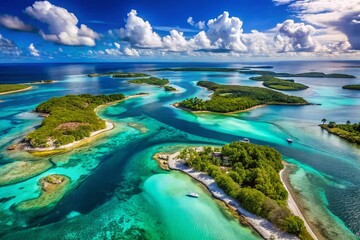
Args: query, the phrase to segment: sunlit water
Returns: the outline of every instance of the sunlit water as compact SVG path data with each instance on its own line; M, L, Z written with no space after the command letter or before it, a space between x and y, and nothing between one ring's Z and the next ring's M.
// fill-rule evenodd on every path
M168 93L157 87L128 84L125 79L112 79L107 77L89 78L85 74L96 72L117 71L145 71L155 68L189 66L239 67L243 64L126 64L120 63L92 64L18 65L0 66L0 79L1 83L28 82L46 79L53 79L59 81L52 84L35 85L33 90L16 94L0 96L4 101L0 103L0 162L3 166L17 160L52 161L56 167L50 166L38 175L15 184L0 187L0 199L10 198L0 202L0 233L3 239L198 239L259 239L258 235L242 225L211 198L201 186L182 174L160 170L151 158L156 152L173 151L187 145L219 145L245 137L256 143L273 146L284 155L285 160L295 165L290 178L292 185L299 194L306 209L306 215L326 231L328 239L354 239L360 236L360 148L322 130L318 126L322 118L339 122L359 122L360 92L340 89L342 85L358 83L360 77L359 68L347 67L360 64L360 62L288 62L270 64L275 66L274 71L285 72L317 71L346 73L356 75L358 79L330 79L296 78L296 81L310 86L308 90L290 93L305 97L308 101L322 105L300 106L270 106L243 113L227 116L216 114L192 114L173 108L171 103L193 96L207 98L210 92L195 86L197 81L206 80L222 83L261 86L260 82L248 80L250 76L236 73L190 72L150 72L156 76L169 78L171 85L180 90L175 93ZM61 155L35 159L28 154L16 154L5 151L8 145L20 140L42 121L40 117L31 112L36 105L54 96L84 93L107 94L117 92L129 94L149 92L150 96L131 99L119 104L105 108L99 112L100 116L115 123L116 128L107 133L91 144ZM36 212L26 214L16 212L12 206L39 195L38 180L52 173L63 174L71 178L71 190L54 209L46 213ZM193 199L185 196L190 190L200 193L200 199ZM135 123L149 130L144 132L132 127L127 123ZM289 135L295 142L290 145L285 141Z

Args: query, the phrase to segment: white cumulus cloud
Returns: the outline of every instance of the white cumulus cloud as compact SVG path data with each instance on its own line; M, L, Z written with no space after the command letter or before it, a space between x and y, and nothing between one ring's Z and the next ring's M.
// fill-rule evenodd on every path
M194 49L211 49L215 48L211 46L211 42L204 31L201 31L195 36L191 39L189 41L190 46Z
M121 51L119 49L115 48L116 49L105 49L104 52L106 55L115 56L117 56L122 55Z
M224 13L220 15L216 18L208 21L207 25L209 29L206 33L207 36L210 40L217 48L229 50L238 52L247 51L247 48L241 40L241 36L243 32L242 26L243 22L239 18L235 17L229 17L229 13L225 11Z
M36 49L33 43L31 43L28 48L29 51L31 55L35 57L39 57L40 55L39 51Z
M194 18L190 17L187 19L187 21L190 25L200 29L205 29L206 26L205 21L200 21L196 23L193 19Z
M349 41L348 43L345 38L340 41L325 41L327 32L323 32L325 29L316 29L316 27L302 22L298 23L290 19L278 24L274 28L264 32L253 30L248 34L243 31L243 23L240 18L231 15L225 11L216 18L208 20L205 29L194 35L188 37L181 31L174 29L170 30L168 35L161 37L154 31L150 23L142 19L134 9L128 15L125 27L120 29L120 37L124 40L130 42L130 47L125 48L122 53L126 56L145 56L145 50L151 51L151 55L156 55L170 54L178 56L186 55L201 56L218 54L236 57L241 56L298 56L302 57L311 56L324 56L327 54L334 56L338 53L346 53L351 54ZM189 17L188 21L191 25L195 24L193 19ZM355 25L360 25L356 23L352 23Z
M82 24L78 28L78 20L76 16L72 13L68 12L68 10L64 8L56 6L47 1L36 1L33 5L26 8L25 12L34 18L44 23L48 24L49 33L45 33L45 32L41 30L40 33L45 40L54 42L65 45L86 46L92 46L96 45L95 40L99 38L99 34L86 26L87 25Z
M165 48L170 50L171 51L185 51L189 50L189 46L188 42L185 38L182 32L179 32L175 30L171 30L169 35L162 38L163 46Z
M136 57L140 55L138 51L136 49L130 48L125 48L123 53L125 54L123 55L134 57Z
M0 17L0 24L9 29L20 31L33 31L34 29L31 25L25 24L22 20L15 16L5 15L1 16Z
M141 18L137 16L137 10L131 10L127 15L126 23L125 28L120 28L120 37L129 41L133 47L139 47L150 48L157 47L161 47L162 45L161 39L159 35L153 31L152 27L148 21L145 21Z
M282 46L281 52L292 51L296 51L313 52L318 50L322 46L315 40L311 37L315 34L316 30L313 26L302 23L295 23L294 20L287 20L277 25L278 33L275 38L277 43Z
M119 48L121 47L119 43L115 42L114 43L114 44L117 49L121 49Z
M299 19L314 26L321 27L327 39L331 39L333 44L337 41L342 42L348 40L354 49L360 50L360 39L359 35L360 29L360 25L355 23L360 20L360 4L359 0L308 0L296 1L274 0L275 4L282 1L289 6L289 10L293 12ZM339 36L340 32L343 36Z
M247 51L253 55L269 56L274 53L275 48L276 50L276 45L271 35L270 35L266 33L260 32L256 30L252 30L251 33L243 34L241 38L243 43L247 46Z

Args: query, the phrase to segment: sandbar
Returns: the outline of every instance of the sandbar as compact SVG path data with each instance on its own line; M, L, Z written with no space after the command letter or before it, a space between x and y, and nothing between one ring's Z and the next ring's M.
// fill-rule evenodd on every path
M28 87L23 89L11 91L5 92L1 92L0 95L3 95L15 93L25 91L32 89L32 86L30 86Z
M284 163L285 168L281 170L280 173L280 179L288 193L288 199L287 201L288 207L293 214L301 218L304 222L304 224L307 230L313 239L316 240L318 239L317 235L315 234L307 220L302 213L295 200L295 198L292 193L292 191L288 190L291 188L290 183L286 178L288 178L289 177L284 175L286 175L286 171L287 165L288 164Z
M7 164L1 167L0 172L0 186L8 185L11 184L23 181L35 176L51 168L53 165L50 161L46 160L39 160L37 161L17 161L10 163Z

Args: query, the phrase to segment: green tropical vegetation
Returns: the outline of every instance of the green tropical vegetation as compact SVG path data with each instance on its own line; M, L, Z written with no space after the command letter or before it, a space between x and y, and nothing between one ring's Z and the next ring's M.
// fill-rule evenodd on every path
M95 73L89 74L86 76L91 77L95 77L110 76L114 78L129 78L142 77L146 77L150 75L143 73L135 73L127 72L129 73L123 72L107 72L105 73Z
M212 177L220 188L224 190L227 194L235 199L247 210L255 214L267 219L285 231L298 235L302 239L312 239L306 230L302 219L293 215L287 207L287 200L288 194L282 183L278 172L283 168L281 154L271 147L239 142L233 142L220 148L203 147L203 150L198 152L193 149L186 149L180 152L179 158L185 160L186 164L198 171L205 172Z
M22 90L30 87L28 86L30 85L18 84L0 84L0 93L4 93L14 91Z
M214 91L214 94L212 95L210 100L204 100L196 97L184 100L176 104L179 106L194 111L206 111L226 113L248 109L252 107L264 104L283 104L304 105L309 103L301 97L292 96L268 89L259 87L254 87L234 85L223 85L207 81L199 81L197 85L208 89Z
M276 77L302 77L321 78L356 78L356 77L352 75L344 74L337 73L327 74L320 72L310 72L294 74L288 73L277 73L272 71L252 70L247 70L243 69L245 70L239 70L240 73L247 74L251 74L264 75Z
M139 78L131 80L128 81L128 82L136 84L146 84L159 86L163 86L169 83L169 80L164 78L160 79L162 78L153 77L149 77L147 78Z
M325 129L329 132L347 140L350 142L360 144L360 122L358 123L350 124L352 123L348 120L345 124L337 124L337 123L333 121L329 121L329 123L325 124L326 121L321 121L324 123L320 125L320 126Z
M52 83L55 81L53 80L38 80L40 81L35 81L31 83L38 84L45 84Z
M94 111L97 106L125 99L124 94L100 95L96 95L85 94L81 95L69 95L61 97L54 97L42 103L36 107L35 112L40 113L49 114L42 122L40 127L27 135L25 139L32 147L49 147L53 145L58 146L65 145L84 138L89 137L91 132L103 129L106 127L105 121L99 118Z
M177 91L177 89L171 86L164 86L164 90L167 91Z
M303 90L308 88L308 86L299 83L295 83L294 80L292 80L282 79L267 75L261 75L263 76L251 77L250 80L261 81L263 81L263 85L269 88L275 89L278 90L288 91Z
M345 85L342 87L343 89L356 90L360 90L360 84L355 84L353 85Z

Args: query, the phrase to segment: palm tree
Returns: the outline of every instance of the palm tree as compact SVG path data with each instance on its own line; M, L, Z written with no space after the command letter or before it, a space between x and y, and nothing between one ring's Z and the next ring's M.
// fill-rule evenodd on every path
M333 128L336 127L336 122L332 121L330 121L328 125L329 128Z
M347 120L346 124L348 125L351 124L350 120Z
M321 120L322 124L325 124L327 120L327 119L324 118Z

